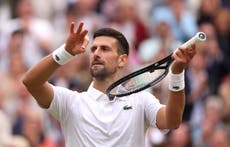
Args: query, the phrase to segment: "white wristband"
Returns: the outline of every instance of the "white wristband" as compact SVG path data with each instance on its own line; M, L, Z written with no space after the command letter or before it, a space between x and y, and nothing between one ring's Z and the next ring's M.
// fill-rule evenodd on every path
M169 90L174 91L172 92L177 92L184 89L185 88L184 75L184 70L179 74L174 74L170 71L172 70L170 68L169 75Z
M52 56L55 62L59 64L60 65L62 65L73 59L75 56L71 55L70 53L65 50L65 44L64 44L57 49L53 51Z

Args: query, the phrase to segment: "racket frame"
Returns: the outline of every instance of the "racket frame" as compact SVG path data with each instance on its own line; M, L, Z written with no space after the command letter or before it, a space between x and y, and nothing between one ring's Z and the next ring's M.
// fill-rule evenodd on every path
M177 49L175 51L166 57L152 64L134 72L128 75L127 75L113 83L107 88L106 93L110 100L113 100L115 96L116 97L120 97L129 95L146 89L158 83L159 82L168 74L170 65L173 61L172 55ZM135 90L129 91L128 91L125 93L115 94L111 94L110 91L116 87L120 85L124 82L136 76L146 72L149 71L149 72L153 72L158 69L165 69L165 71L158 77L154 80L139 88ZM198 32L196 35L180 46L186 48L192 45L192 44L196 44L198 43L206 40L206 34L203 32ZM162 66L163 64L167 64L163 66Z
M111 100L115 97L121 97L129 95L141 91L150 87L153 85L157 84L159 82L168 74L170 65L171 64L173 60L172 55L174 53L171 53L171 54L164 58L152 64L138 70L120 79L113 83L107 88L106 93L106 94L109 98ZM165 71L158 77L154 80L148 83L144 86L135 90L129 91L125 93L115 94L111 94L110 91L121 84L122 83L134 77L146 72L153 72L159 69L164 69Z

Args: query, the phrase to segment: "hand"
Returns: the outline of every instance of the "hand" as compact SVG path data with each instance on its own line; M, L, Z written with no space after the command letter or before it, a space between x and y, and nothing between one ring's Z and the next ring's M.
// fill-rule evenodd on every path
M189 63L192 59L196 53L195 46L195 44L190 47L186 48L179 48L178 50L174 52L172 56L174 60L174 62L173 62L171 70L172 70L172 73L177 74L181 73L183 70Z
M80 23L76 32L74 30L75 24L76 23L72 22L70 28L69 36L68 36L65 47L66 51L67 51L71 54L74 55L79 54L85 52L85 49L89 41L88 36L87 37L88 30L84 29L83 28L84 23L82 22Z

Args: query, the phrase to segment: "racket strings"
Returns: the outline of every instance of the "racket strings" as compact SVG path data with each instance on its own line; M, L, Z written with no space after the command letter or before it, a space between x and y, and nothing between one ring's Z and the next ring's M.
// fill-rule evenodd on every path
M143 87L159 79L159 77L161 77L165 72L166 71L165 68L163 69L158 69L153 72L147 71L149 72L145 72L134 77L126 81L120 85L114 88L111 92L111 94L121 94L126 93L132 91L134 91Z

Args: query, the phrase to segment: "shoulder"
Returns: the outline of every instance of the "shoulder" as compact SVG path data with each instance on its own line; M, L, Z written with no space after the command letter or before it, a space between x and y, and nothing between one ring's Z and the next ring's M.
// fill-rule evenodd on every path
M155 98L155 96L151 93L147 91L143 90L145 91L140 91L140 92L133 94L136 95L138 97L148 97Z
M144 104L153 102L154 101L158 101L158 99L151 93L147 91L143 91L130 95L131 99L132 99L139 102L140 103L144 103Z
M60 108L61 106L64 109L70 109L74 106L78 105L83 102L87 95L84 94L85 92L80 93L76 91L71 90L64 87L55 86L51 86L53 87L54 96L52 101L51 106L55 107L55 110Z
M55 98L56 97L69 97L67 98L75 97L81 94L82 93L80 93L76 91L71 90L67 88L58 86L52 86L53 88Z

